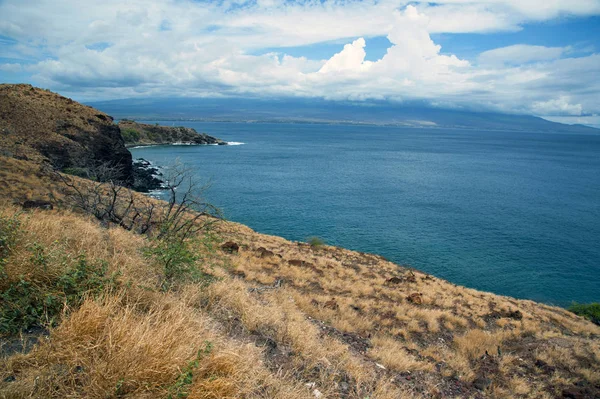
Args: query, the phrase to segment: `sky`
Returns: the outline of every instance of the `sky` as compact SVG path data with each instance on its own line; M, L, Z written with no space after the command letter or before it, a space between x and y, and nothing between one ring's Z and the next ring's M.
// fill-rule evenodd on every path
M435 2L392 0L369 1L338 0L334 1L236 0L0 0L0 83L29 83L84 101L145 97L315 97L333 100L409 102L418 101L436 107L538 115L561 122L600 125L600 0L439 0Z

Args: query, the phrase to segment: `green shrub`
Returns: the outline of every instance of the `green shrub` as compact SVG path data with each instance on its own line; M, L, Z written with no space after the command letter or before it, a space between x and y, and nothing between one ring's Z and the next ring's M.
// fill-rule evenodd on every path
M17 213L11 217L0 217L0 282L4 283L0 285L0 334L13 334L27 328L55 324L65 305L70 307L79 306L86 295L96 295L105 289L116 286L115 276L106 277L107 267L105 262L96 262L91 264L83 254L79 256L73 266L65 268L64 272L57 276L44 273L44 278L36 278L29 275L10 281L5 269L10 253L16 245L20 234L21 224ZM58 254L49 251L35 241L26 248L31 253L28 261L33 269L46 270L51 259ZM62 261L66 265L68 259L66 255Z
M596 303L584 304L573 303L568 309L570 311L591 321L596 324L600 325L600 303Z
M325 245L325 241L319 237L313 236L314 237L309 237L307 241L313 248L318 248L324 245Z
M171 233L152 240L152 244L148 246L144 249L144 255L155 260L160 265L164 272L165 280L162 286L163 290L169 289L174 283L195 282L201 282L210 283L216 278L199 266L203 260L199 253L199 249L211 250L213 240L210 235L206 235L201 239L194 237L183 237L179 234Z
M85 255L80 255L74 267L68 268L64 273L49 281L42 282L33 280L25 276L21 276L18 281L12 282L7 288L0 292L0 334L14 334L24 329L35 327L52 326L56 324L65 307L78 307L87 296L96 296L104 291L117 288L116 275L107 276L107 266L105 261L89 263ZM34 264L44 267L46 263L46 255L43 248L36 244L29 248L32 254L31 260Z
M139 132L134 129L128 128L124 129L121 129L121 134L126 144L127 143L131 143L138 142L140 138L140 136Z
M21 223L17 213L11 217L0 216L0 280L5 279L4 270L4 266L8 256L16 244L18 236L20 232L20 227Z
M63 173L79 177L86 178L90 178L90 173L88 169L87 168L75 167L67 167L69 168L64 168L62 171Z
M190 247L190 242L174 237L166 237L154 240L153 245L146 247L144 253L148 257L155 259L164 270L166 280L170 282L181 279L190 273L199 257Z
M189 386L192 385L194 373L199 366L201 360L212 352L213 344L209 341L205 341L205 348L199 350L194 360L189 362L186 367L182 370L175 383L170 387L169 392L168 399L186 399L189 395Z

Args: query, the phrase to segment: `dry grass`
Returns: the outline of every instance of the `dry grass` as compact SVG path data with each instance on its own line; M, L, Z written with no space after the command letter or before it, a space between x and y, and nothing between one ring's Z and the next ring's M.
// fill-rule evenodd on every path
M244 249L231 258L234 266L245 275L245 280L271 286L276 279L284 282L284 292L289 293L303 312L313 318L324 321L340 331L366 337L372 334L367 358L379 362L393 371L412 370L432 371L441 364L439 378L457 376L468 385L483 372L480 358L487 353L494 363L501 363L502 367L494 372L493 392L499 397L542 397L553 394L567 386L574 375L594 385L597 377L598 358L593 355L600 331L598 327L562 309L495 295L457 286L416 271L413 279L410 272L373 255L362 254L326 246L316 249L300 243L290 243L277 237L261 235L235 224L227 224L224 235L241 243ZM571 342L586 341L590 350L575 356L561 355L573 359L555 372L564 377L558 381L546 378L535 384L524 384L521 370L526 365L537 371L531 348L547 348L546 341L551 335ZM522 358L521 364L506 363L503 356ZM414 293L422 294L420 303L413 303L407 298ZM275 256L263 256L259 246L273 252ZM393 277L400 277L401 283L387 283ZM506 316L518 310L519 314L513 318ZM337 306L327 306L327 302L335 302Z
M119 228L103 228L87 217L60 210L21 213L22 230L19 239L6 264L9 284L23 274L41 283L71 267L79 254L105 262L110 273L119 271L124 292L97 300L87 300L79 310L74 309L34 351L1 360L0 381L15 376L15 382L0 382L0 397L164 397L176 389L185 389L189 398L315 397L315 389L327 398L498 397L554 397L578 383L592 396L600 381L600 328L562 309L471 290L388 262L382 258L324 245L318 248L256 233L241 224L225 223L215 227L222 240L241 244L239 253L207 252L199 265L222 279L211 286L188 284L168 293L159 289L163 271L140 253L148 239ZM2 178L15 180L22 173L27 176L22 185L15 183L4 199L31 198L52 189L52 185L29 163L0 157ZM43 246L47 267L39 268L32 260L32 246ZM482 376L493 381L485 391L476 390L472 382ZM9 217L18 209L4 205L0 213ZM198 350L206 349L206 340L212 347L194 364ZM189 370L193 376L190 384L181 383Z
M68 212L56 211L34 211L21 214L19 218L21 222L18 245L12 253L5 266L9 279L16 279L20 276L29 276L36 280L43 280L59 274L73 265L79 255L85 254L87 258L105 261L108 267L108 273L119 273L123 281L134 281L139 285L155 284L162 273L142 256L141 250L146 243L144 238L130 233L119 228L100 229L94 221ZM45 258L44 267L38 267L32 260L32 247L41 247ZM19 210L14 207L0 208L0 216L7 217L18 214Z
M427 371L433 371L434 367L431 363L422 362L417 360L414 355L407 353L405 346L390 337L384 336L377 336L372 339L373 348L369 353L370 356L388 368L399 372L420 370Z
M146 244L144 238L118 228L100 228L94 221L64 211L35 211L19 215L21 226L19 237L7 260L7 284L23 275L42 284L61 274L82 251L90 258L105 261L110 271L120 273L122 282L131 282L119 295L111 294L97 300L89 299L78 309L73 309L39 346L29 354L16 354L4 360L0 368L0 380L9 379L0 385L0 396L14 398L32 397L45 398L79 397L84 391L87 397L162 397L179 390L190 398L235 398L242 397L297 398L314 396L314 390L335 398L341 390L350 398L363 398L376 392L383 398L401 397L403 391L378 378L372 364L353 354L345 343L321 333L319 326L306 318L290 296L281 290L251 295L248 284L229 278L223 268L216 271L224 280L209 286L190 284L173 293L157 291L160 274L141 254L140 248ZM40 268L33 262L30 249L33 243L44 249L46 267ZM15 207L1 209L0 216L8 217L18 213ZM188 371L192 377L188 384L182 384Z
M471 329L466 334L454 338L454 342L459 353L465 356L470 360L474 360L486 354L496 354L498 349L500 349L505 339L512 337L511 332L507 333L502 331L494 333L477 329Z
M0 154L0 202L11 204L13 203L22 203L28 199L43 200L49 200L60 196L59 190L59 186L49 178L42 168L38 165L28 162L7 157Z
M250 335L258 345L276 345L271 354L272 367L285 375L289 375L299 380L312 382L324 394L334 394L336 384L349 380L355 381L357 393L367 394L373 390L373 367L352 354L348 346L331 337L322 335L317 324L307 320L305 316L298 308L293 299L281 292L262 293L256 296L248 292L248 286L240 281L224 281L213 285L204 290L187 293L194 298L192 302L196 303L227 326L231 336Z
M31 393L40 398L78 397L83 391L88 398L106 398L108 393L120 397L162 397L185 389L190 398L226 398L249 397L297 398L308 397L307 391L300 385L284 378L276 378L263 366L261 352L258 348L222 337L209 319L176 299L164 296L144 312L139 312L136 307L124 304L124 297L110 297L100 302L88 301L57 329L53 330L49 340L31 353L13 360L9 366L19 382L10 385L4 393L10 397L28 397ZM188 365L198 358L198 365L190 369L194 377L188 386L178 386L177 381Z

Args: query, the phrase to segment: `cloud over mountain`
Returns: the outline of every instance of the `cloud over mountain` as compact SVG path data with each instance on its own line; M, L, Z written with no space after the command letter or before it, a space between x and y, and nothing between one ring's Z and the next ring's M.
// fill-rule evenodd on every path
M562 1L472 0L442 0L435 3L398 1L288 2L275 0L206 2L179 0L86 1L84 5L76 0L5 0L0 5L0 14L7 17L0 22L0 77L25 80L84 99L150 96L292 96L346 99L422 100L454 107L473 107L509 112L561 115L588 115L600 113L600 60L594 49L576 53L568 46L545 46L527 43L516 43L488 49L471 59L447 52L432 38L433 34L463 33L489 35L493 32L512 32L531 22L547 21L561 16L582 17L600 15L600 0ZM391 43L382 57L372 59L367 38L386 36ZM337 42L340 49L324 59L312 55L309 46ZM305 54L292 56L281 49L308 46Z

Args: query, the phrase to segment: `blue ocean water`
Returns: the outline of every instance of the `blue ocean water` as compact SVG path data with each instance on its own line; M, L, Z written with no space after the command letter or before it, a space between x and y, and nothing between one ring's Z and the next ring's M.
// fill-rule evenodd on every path
M204 196L222 209L227 218L247 225L260 232L298 240L317 235L329 244L382 255L398 264L409 265L457 284L495 293L560 305L578 302L600 301L600 136L487 131L394 128L368 126L177 122L223 139L246 144L233 146L164 146L133 149L134 158L143 157L159 165L173 164L177 159L193 169L199 178L212 184ZM158 122L169 126L173 122Z

